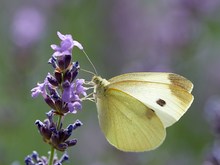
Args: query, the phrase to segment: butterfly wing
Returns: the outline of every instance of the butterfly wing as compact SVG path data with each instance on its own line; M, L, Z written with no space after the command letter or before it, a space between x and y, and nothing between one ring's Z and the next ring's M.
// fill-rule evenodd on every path
M190 91L188 86L186 90L184 83L180 86L175 84L180 84L182 83L178 82L170 84L167 83L167 80L164 80L165 83L161 83L164 81L160 79L160 82L156 82L137 80L138 79L134 80L125 80L119 81L119 80L113 83L112 82L109 84L109 88L111 88L122 91L127 94L135 98L141 102L146 106L155 111L155 112L163 123L164 127L167 127L173 124L180 119L180 118L187 110L190 106L193 100L193 96L191 95L189 91Z
M102 97L97 98L97 104L98 114L100 126L105 136L109 142L111 144L120 150L125 151L135 152L146 151L151 150L159 146L163 141L166 135L165 129L162 123L155 113L150 109L142 103L133 97L117 89L108 88Z
M133 73L128 73L124 74L114 77L109 80L107 80L111 83L113 83L121 81L130 81L128 80L137 81L143 81L150 82L161 83L165 84L178 86L191 93L191 92L193 88L193 84L187 79L182 76L173 73L155 72L135 72Z

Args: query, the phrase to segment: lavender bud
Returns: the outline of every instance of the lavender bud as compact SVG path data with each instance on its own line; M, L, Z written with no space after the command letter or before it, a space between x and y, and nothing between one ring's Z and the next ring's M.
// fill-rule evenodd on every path
M62 104L63 104L61 99L57 99L55 102L56 108L55 110L61 112L62 110Z
M83 125L83 123L79 120L75 120L77 121L73 124L73 128L74 130L79 127Z
M80 67L78 62L74 62L76 63L73 63L71 70L71 82L75 79L78 74L79 70Z
M38 129L40 129L44 126L44 122L43 124L40 120L36 120L35 123L38 127Z
M51 64L54 69L58 66L56 64L56 60L53 56L48 60L48 64Z
M54 86L58 86L58 82L52 75L48 75L50 76L47 76L47 79L50 84Z
M51 143L55 148L59 143L60 145L60 140L58 134L56 133L52 133L51 137L50 141L51 139Z
M46 115L50 123L54 122L53 121L53 118L54 110L52 110L48 112L47 111Z
M33 163L32 158L28 155L25 159L25 164L28 165L34 165L34 161Z
M69 160L69 155L68 157L67 153L64 153L60 160L60 163L62 163L68 160Z
M60 70L64 70L65 68L64 64L65 66L63 58L62 58L58 60L58 66Z
M54 74L56 79L59 84L61 84L62 80L62 74L59 72L55 72Z
M60 112L64 114L68 112L69 111L68 104L65 104L60 111Z
M52 99L50 99L52 98L47 95L48 96L44 99L47 104L53 109L56 109L56 107Z
M66 145L67 143L69 147L76 145L77 141L77 139L74 139L66 141Z
M64 81L69 81L70 83L72 76L70 71L66 71L63 78Z
M59 144L57 147L56 145L56 149L60 151L64 151L68 148L68 144L64 143Z
M65 65L65 69L70 65L71 59L71 55L65 55L64 57Z
M39 157L39 154L35 151L34 150L31 157L36 161L38 161Z

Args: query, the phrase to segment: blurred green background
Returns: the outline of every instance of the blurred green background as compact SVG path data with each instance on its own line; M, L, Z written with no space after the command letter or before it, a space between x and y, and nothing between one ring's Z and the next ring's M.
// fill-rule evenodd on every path
M99 0L74 0L70 1L50 0L26 1L28 0L6 1L2 0L0 4L0 17L1 21L0 36L0 46L1 50L0 61L0 165L23 164L24 158L34 150L38 151L41 155L47 155L50 147L43 142L34 123L36 119L45 120L45 112L50 110L41 97L32 100L30 91L37 83L43 81L48 72L53 70L47 62L53 52L49 45L60 42L56 34L57 30L64 34L70 34L83 45L87 53L95 65L101 77L109 78L126 72L147 71L175 72L184 76L191 80L195 86L193 92L195 100L188 112L174 125L167 129L167 137L163 144L156 150L142 153L126 153L116 150L106 141L99 128L95 103L84 102L82 112L67 117L65 124L72 123L78 118L85 124L72 135L77 138L78 142L76 146L68 150L70 157L70 164L97 165L110 165L114 164L127 165L197 165L204 164L213 151L213 146L216 141L215 135L207 119L212 104L207 105L207 101L220 94L220 21L219 17L220 11L220 0L138 0L134 1L122 0L103 1ZM75 48L73 55L74 60L79 60L82 69L92 70L91 66L83 53ZM81 71L80 76L90 80L91 76Z

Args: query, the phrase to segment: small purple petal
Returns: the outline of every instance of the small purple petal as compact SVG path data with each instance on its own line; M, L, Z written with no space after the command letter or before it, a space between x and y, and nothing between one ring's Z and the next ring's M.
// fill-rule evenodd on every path
M59 47L57 45L53 44L52 43L51 47L53 50L57 50Z
M87 95L85 91L88 89L82 86L84 84L85 80L83 79L77 79L76 82L76 92L79 96L81 94L85 96Z
M83 46L77 41L74 40L73 42L74 46L78 47L80 50L83 50Z
M65 35L62 34L58 31L57 30L57 34L60 39L63 40L65 39Z
M63 85L64 90L63 91L62 97L63 101L68 102L70 102L71 93L71 89L70 84L68 81L65 81L65 83Z
M46 83L45 82L43 83L37 83L37 87L36 87L31 90L32 94L31 94L33 98L35 98L40 94L42 94L43 97L46 97L46 91L45 86L46 88Z
M75 113L74 114L78 111L76 110L81 110L82 109L82 105L78 102L73 102L75 103L68 103L69 112L71 113Z
M59 51L65 51L71 49L73 46L73 41L69 40L70 39L66 39L62 41L61 42L61 46Z

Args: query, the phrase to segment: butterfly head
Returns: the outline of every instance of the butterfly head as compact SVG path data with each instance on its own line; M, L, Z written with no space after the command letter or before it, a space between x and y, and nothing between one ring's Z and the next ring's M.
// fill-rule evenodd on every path
M92 81L94 84L95 85L94 92L96 96L96 97L103 96L105 91L107 88L106 86L111 83L109 82L105 79L104 79L99 76L94 76L92 79Z

